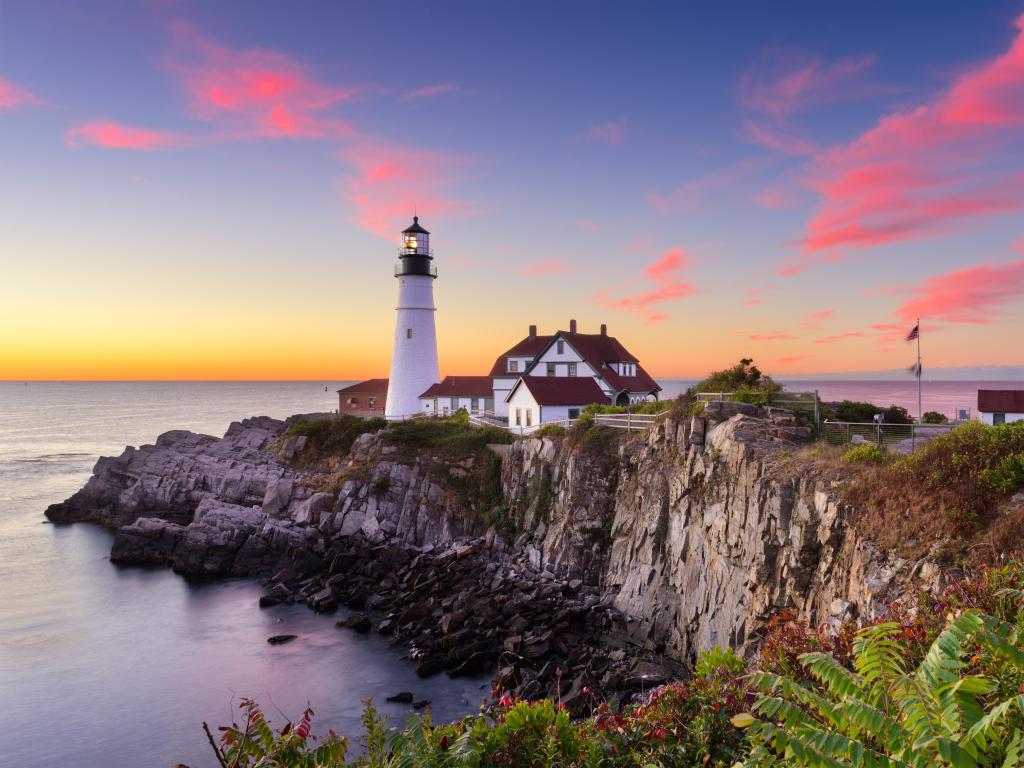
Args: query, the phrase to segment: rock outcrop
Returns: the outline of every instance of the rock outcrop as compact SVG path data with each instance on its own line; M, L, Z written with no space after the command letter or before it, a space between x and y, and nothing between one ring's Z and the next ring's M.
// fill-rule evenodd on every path
M111 559L121 563L159 563L198 576L258 575L270 584L261 606L301 599L320 612L346 607L362 613L342 622L359 632L374 629L407 645L422 672L498 669L496 685L530 695L580 696L582 689L631 690L690 661L703 649L726 644L746 654L754 650L769 617L785 609L816 625L874 615L886 598L903 593L922 578L936 586L944 574L933 563L911 563L879 551L859 536L836 492L840 481L791 456L810 433L792 413L735 403L709 403L701 416L662 419L647 434L612 440L600 431L576 444L553 438L522 439L501 452L501 506L482 510L479 499L463 491L481 480L482 458L390 446L385 432L361 434L347 454L314 471L292 466L306 439L285 434L286 422L261 417L232 424L223 438L169 431L151 445L99 460L85 488L46 512L53 522L91 521L117 529Z

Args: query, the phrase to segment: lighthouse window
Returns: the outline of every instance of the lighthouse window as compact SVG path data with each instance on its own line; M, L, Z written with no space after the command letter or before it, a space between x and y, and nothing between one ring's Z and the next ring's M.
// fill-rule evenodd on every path
M407 328L406 334L407 338L407 339L411 339L413 336L413 332L412 328Z

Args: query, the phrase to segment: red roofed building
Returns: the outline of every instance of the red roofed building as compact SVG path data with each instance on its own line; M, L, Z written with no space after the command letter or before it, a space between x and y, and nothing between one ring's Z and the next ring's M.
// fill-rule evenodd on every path
M978 390L978 410L982 421L990 425L1007 423L1024 420L1024 390Z
M524 376L519 378L507 397L507 404L509 412L508 428L521 432L529 432L547 422L578 418L583 407L592 403L609 404L609 400L593 377L587 376L577 378L538 376Z
M471 413L483 411L492 411L494 406L493 389L491 376L446 376L442 381L430 387L419 395L422 410L424 414L442 416L453 413L461 408Z
M339 414L345 414L363 417L383 417L387 394L389 381L385 378L367 380L351 386L338 390L339 400Z
M520 376L564 378L590 377L594 380L609 402L619 405L656 400L662 387L642 368L637 359L614 337L607 335L607 326L601 325L599 334L578 333L576 320L571 320L569 331L558 331L552 335L537 335L536 326L531 326L527 337L497 358L491 372L494 388L495 416L510 416L510 425L514 419L508 408L507 399Z

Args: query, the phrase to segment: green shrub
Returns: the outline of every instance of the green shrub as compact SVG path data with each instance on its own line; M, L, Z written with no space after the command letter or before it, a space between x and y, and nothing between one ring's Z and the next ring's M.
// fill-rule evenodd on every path
M884 423L889 424L911 424L915 422L906 409L894 404L887 408L883 408L872 403L844 400L831 406L830 417L839 421L858 423L869 423L874 421L875 415L882 414Z
M533 433L532 436L535 437L561 438L566 436L568 430L559 424L549 423L544 425Z
M737 676L746 672L746 662L731 649L726 647L717 646L703 652L699 655L695 665L695 673L698 677L707 678L723 675Z
M921 419L921 422L925 424L944 424L948 422L948 418L942 413L934 411L923 412Z
M768 405L776 395L783 391L782 385L763 373L754 365L752 359L744 358L732 367L711 373L708 377L689 389L687 393L691 399L695 399L698 392L715 392L732 393L735 400L758 405Z
M307 444L300 458L306 461L332 456L344 455L348 453L356 438L367 432L375 432L387 426L388 422L381 418L365 419L346 414L335 417L319 419L301 419L291 424L285 432L285 436L307 436Z
M845 463L858 464L867 464L884 465L891 461L890 454L886 451L873 444L862 444L851 448L842 455L841 461Z

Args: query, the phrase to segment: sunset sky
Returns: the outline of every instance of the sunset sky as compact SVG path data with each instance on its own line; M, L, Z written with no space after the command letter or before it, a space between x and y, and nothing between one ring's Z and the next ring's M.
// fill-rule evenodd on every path
M903 337L921 316L925 367L1024 364L1024 2L374 2L11 2L0 3L0 379L345 379L387 375L397 287L392 271L399 235L416 209L432 236L439 276L435 289L442 374L480 374L533 323L548 333L576 318L584 332L604 322L656 377L697 376L747 355L777 375L906 368L914 358Z

